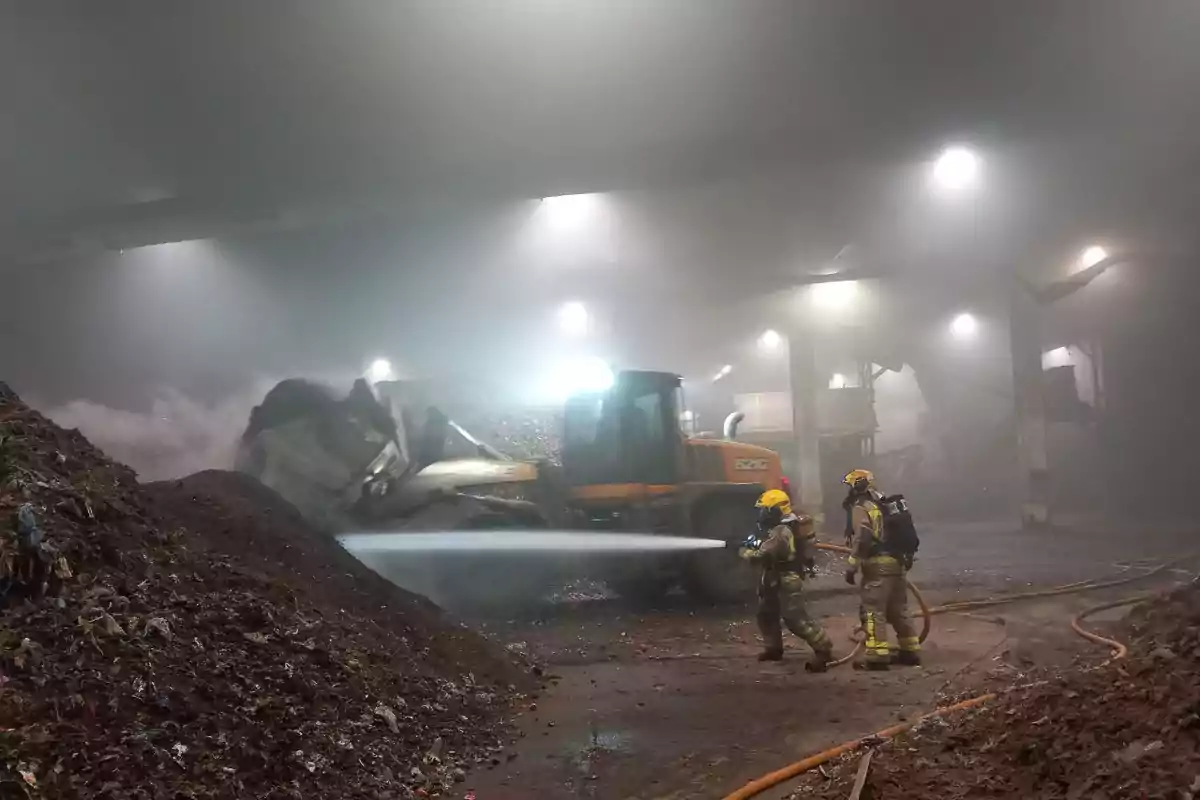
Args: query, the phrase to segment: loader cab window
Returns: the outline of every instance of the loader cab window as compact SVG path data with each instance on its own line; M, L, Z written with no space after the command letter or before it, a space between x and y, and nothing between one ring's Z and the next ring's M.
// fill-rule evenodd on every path
M682 385L673 390L674 408L677 412L676 417L676 427L682 439L686 439L696 434L696 424L695 417L689 412L685 394Z
M627 433L634 441L647 440L658 442L664 440L665 434L663 423L662 402L661 396L657 394L647 394L634 399L630 413L630 426Z
M671 395L653 387L635 387L635 391L621 391L619 387L607 393L573 397L567 404L564 424L563 465L568 481L576 485L599 483L636 483L667 484L677 481L677 450L680 442Z
M564 423L564 444L569 448L583 448L592 447L601 437L601 422L603 407L603 399L596 395L571 397L568 401L565 410Z

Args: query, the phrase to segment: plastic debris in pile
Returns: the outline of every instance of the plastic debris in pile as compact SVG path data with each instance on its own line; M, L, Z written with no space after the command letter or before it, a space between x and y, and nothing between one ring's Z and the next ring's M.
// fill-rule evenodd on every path
M488 411L476 409L461 414L461 419L455 418L464 428L501 452L521 460L545 460L555 464L561 464L561 434L563 422L561 413L534 410L512 411Z
M863 796L899 800L934 797L1038 799L1061 798L1200 798L1200 587L1195 583L1135 610L1128 635L1132 640L1129 658L1094 669L1081 670L1011 692L978 711L965 713L957 719L931 721L882 746L871 762ZM860 755L852 752L832 772L832 780L811 772L793 798L847 798Z
M187 544L195 537L156 525L133 473L93 448L78 432L59 429L0 384L0 536L4 593L0 629L0 797L88 798L401 798L463 794L459 784L472 764L490 763L501 744L500 716L512 689L449 670L424 645L372 619L327 610L285 583L248 571L237 560Z
M56 547L44 538L31 504L26 503L21 505L15 513L11 529L0 531L0 606L25 598L39 599L48 590L55 595L64 580L73 576L66 558L60 555Z

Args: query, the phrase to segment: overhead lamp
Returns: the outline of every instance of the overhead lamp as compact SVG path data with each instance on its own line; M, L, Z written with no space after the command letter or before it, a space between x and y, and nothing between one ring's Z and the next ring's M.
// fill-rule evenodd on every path
M778 350L781 346L783 342L783 338L781 334L773 329L767 329L759 336L758 340L759 348L767 352L773 352Z
M1093 245L1084 249L1080 256L1079 261L1083 268L1089 268L1094 266L1107 258L1109 254L1104 247L1097 245Z
M934 187L944 193L955 194L969 188L977 182L981 169L980 157L972 150L963 146L951 146L942 151L933 164L931 176Z
M557 315L560 329L565 333L572 336L579 336L585 334L589 328L590 318L589 312L582 302L571 301L563 304L560 308Z
M394 374L392 366L389 360L385 358L377 358L371 362L366 371L365 376L369 383L375 383L390 380L394 378Z
M979 326L977 318L973 314L966 312L957 314L951 321L949 328L952 336L957 340L964 341L973 339L977 336Z

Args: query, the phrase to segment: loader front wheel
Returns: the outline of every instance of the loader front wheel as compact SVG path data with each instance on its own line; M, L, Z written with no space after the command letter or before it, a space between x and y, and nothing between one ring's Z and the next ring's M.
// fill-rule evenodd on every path
M684 567L683 576L684 588L692 598L700 602L714 605L743 604L751 602L755 596L758 575L754 567L739 557L737 545L753 531L757 521L754 505L739 498L724 498L703 504L694 516L693 530L696 536L727 542L726 548L697 551L690 556Z

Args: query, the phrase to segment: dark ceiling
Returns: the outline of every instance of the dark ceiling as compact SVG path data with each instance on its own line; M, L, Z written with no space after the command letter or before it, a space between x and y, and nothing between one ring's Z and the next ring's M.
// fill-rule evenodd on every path
M303 1L247 0L10 0L0 10L0 74L7 106L1 122L0 233L12 254L101 222L113 231L142 218L191 217L195 228L220 227L221 214L260 215L282 205L368 196L532 197L598 189L663 187L778 169L839 175L913 162L951 136L977 142L1022 161L1057 207L1063 200L1118 216L1106 196L1118 192L1139 209L1160 195L1184 192L1181 165L1194 166L1200 131L1200 5L1189 0L904 0L737 0L505 0Z

